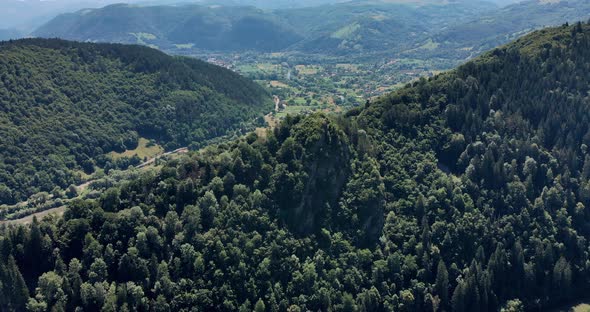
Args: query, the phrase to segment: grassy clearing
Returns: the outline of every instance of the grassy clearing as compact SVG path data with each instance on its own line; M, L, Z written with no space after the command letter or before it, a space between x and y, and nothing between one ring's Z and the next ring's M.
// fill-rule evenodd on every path
M248 74L257 73L258 71L257 67L253 65L247 64L249 65L241 65L237 67L237 69L240 73L244 74Z
M263 74L272 74L280 72L282 66L278 64L266 63L258 63L256 64L250 64L238 65L237 68L238 72L244 75L249 75L262 73Z
M590 312L590 304L585 303L574 306L571 310L571 311L576 312Z
M361 27L358 23L353 23L355 24L348 25L342 28L331 34L331 38L340 39L346 39L350 37L358 31Z
M323 69L319 66L303 65L296 65L296 69L299 75L315 75Z
M285 109L276 114L276 117L280 119L285 117L288 115L296 115L301 113L305 111L312 110L313 108L309 106L287 106Z
M371 16L372 19L378 21L383 21L387 19L388 17L386 15L380 14L375 15Z
M281 88L286 88L290 87L286 84L282 82L274 80L270 81L270 87Z
M0 224L19 224L24 225L29 224L33 222L34 217L38 217L37 218L39 221L47 217L51 216L55 216L60 217L64 214L66 207L67 206L62 206L60 207L51 209L41 212L29 215L20 219L4 221L0 221Z
M147 44L146 40L147 41L149 41L157 39L157 36L154 35L149 33L144 33L141 32L137 33L129 33L132 35L136 38L138 44Z
M306 104L306 99L302 97L296 97L292 99L296 106L305 106Z
M340 64L336 64L336 68L346 70L346 71L357 72L359 68L359 65L357 64L352 64L342 63Z
M435 42L431 39L427 39L429 40L418 49L430 50L434 50L439 47L440 44L436 42Z
M260 63L256 65L257 69L266 72L275 72L279 70L281 65L269 63Z
M146 158L152 158L164 152L164 149L160 146L156 144L156 145L149 146L149 140L144 138L140 138L138 143L138 147L133 150L126 150L125 152L121 153L112 152L107 155L113 159L117 159L125 157L132 157L135 155L142 159Z
M193 43L190 43L186 44L175 44L175 47L178 49L189 49L193 48L194 44Z
M258 127L260 128L256 128L255 131L254 131L259 138L266 139L267 135L268 128Z

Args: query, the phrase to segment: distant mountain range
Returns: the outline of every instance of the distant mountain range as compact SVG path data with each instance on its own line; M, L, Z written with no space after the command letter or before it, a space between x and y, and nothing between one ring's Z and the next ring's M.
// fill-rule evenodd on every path
M295 49L306 52L336 54L345 54L353 52L369 52L404 47L410 43L427 39L433 30L450 26L458 20L465 20L474 15L493 10L497 7L487 2L459 1L455 2L422 0L414 2L357 1L309 8L289 9L266 11L252 7L190 5L160 6L113 5L98 9L89 9L59 16L35 31L32 35L42 37L58 37L71 40L101 42L138 43L165 49L185 47L216 51L240 51L249 50L269 52Z
M0 29L18 29L22 31L31 31L45 23L60 14L76 12L76 11L87 8L100 8L112 4L123 3L143 5L160 5L197 4L211 4L241 6L253 6L265 9L292 8L297 7L314 6L332 3L343 2L348 0L212 0L106 0L0 0Z
M293 51L333 55L370 54L383 53L409 55L413 57L440 57L460 59L471 57L540 27L561 24L567 21L587 20L590 16L590 2L586 0L567 0L557 1L533 0L501 7L484 1L402 0L385 1L355 1L311 7L270 10L228 5L198 5L192 4L161 6L113 5L98 9L86 9L74 13L62 14L33 32L33 36L62 38L81 41L102 42L137 43L168 50L191 48L206 51L260 51L264 52ZM227 4L238 4L245 3L268 7L269 2L260 0L217 0ZM289 1L280 1L283 6L288 6ZM303 1L298 4L302 5L313 1ZM336 0L327 0L322 2L339 2Z
M168 5L191 4L213 5L236 6L253 6L267 10L308 7L347 2L351 2L351 0L2 0L0 3L0 29L19 29L19 31L29 32L45 23L60 14L76 12L76 11L87 8L100 8L111 4L124 3L143 5ZM406 2L421 3L436 1L443 2L440 0L390 0L389 2L408 3ZM491 2L501 5L517 2L520 0L477 0Z
M85 8L97 8L121 1L113 0L56 0L52 1L30 0L2 0L0 3L0 29L18 29L26 31L30 31L50 20L60 13L73 12Z
M275 11L275 14L305 35L305 39L290 48L292 50L315 53L336 54L343 55L353 53L368 53L393 50L397 51L411 48L416 42L420 42L428 38L436 31L453 25L460 21L467 21L473 16L496 10L498 7L488 2L474 1L456 1L423 0L419 1L359 1L335 5L329 5L317 7Z
M144 7L121 4L108 6L104 8L83 10L73 14L64 14L51 21L33 33L34 36L45 37L57 37L81 41L130 43L140 43L167 49L182 45L186 45L196 48L225 51L244 50L276 51L284 49L304 38L275 16L253 7L234 7L230 6L212 7L195 5L175 6L156 6Z
M549 26L559 25L566 22L587 21L590 17L590 0L563 0L559 1L535 0L512 5L486 13L467 22L450 27L435 35L432 40L438 47L434 52L439 55L457 54L464 57L478 54L505 43L533 30Z

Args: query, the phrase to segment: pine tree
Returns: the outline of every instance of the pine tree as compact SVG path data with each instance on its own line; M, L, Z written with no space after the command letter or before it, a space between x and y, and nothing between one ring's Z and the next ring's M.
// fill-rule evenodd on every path
M24 279L19 270L15 260L12 256L9 255L7 264L0 264L0 299L4 298L6 301L2 304L10 311L26 311L26 305L29 299L29 291Z
M448 272L445 264L443 260L441 259L438 264L437 271L435 286L436 293L439 297L441 301L441 305L443 308L448 306L449 302L449 297L448 299L449 291L449 281Z
M266 311L266 307L264 301L261 299L259 299L255 305L254 310L254 312L264 312Z
M455 289L452 298L452 310L455 312L464 312L466 308L466 300L465 295L466 297L465 288L465 282L461 280Z
M557 295L558 299L567 299L571 295L572 277L572 272L570 263L562 256L556 263L553 270L553 284L554 290Z
M357 307L353 297L352 295L348 293L344 293L344 294L342 297L342 311L347 312L355 312L357 311Z

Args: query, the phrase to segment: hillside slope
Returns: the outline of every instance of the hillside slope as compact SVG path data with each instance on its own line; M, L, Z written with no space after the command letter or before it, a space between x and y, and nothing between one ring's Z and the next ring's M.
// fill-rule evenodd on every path
M288 50L317 53L338 54L378 51L404 48L412 43L423 41L434 31L454 24L459 20L466 21L473 16L497 8L488 2L430 0L426 1L357 1L304 8L263 11L252 7L180 5L176 6L148 6L114 5L100 9L88 10L59 16L35 31L32 35L40 37L56 37L73 40L148 44L162 49L192 48L210 51L257 51L272 52Z
M440 55L450 55L457 54L463 57L476 55L517 38L536 29L562 24L568 22L587 21L590 17L590 2L583 0L563 0L557 1L535 0L530 0L510 5L497 10L486 13L479 17L467 22L452 26L444 30L439 34L433 37L433 41L439 45L439 49L433 53Z
M282 50L300 39L299 35L271 15L253 7L202 6L198 5L164 6L137 6L120 4L108 6L100 9L83 10L76 13L60 15L34 32L33 35L39 37L57 37L70 40L100 42L135 43L149 44L164 49L175 47L179 45L189 45L194 48L215 51L232 51L239 50L272 51Z
M0 297L11 310L38 307L73 310L126 309L165 311L199 309L225 311L496 311L543 310L586 295L589 286L590 192L590 98L590 24L577 24L538 31L451 71L430 79L423 79L364 107L335 118L323 115L288 118L264 138L252 134L240 140L210 147L183 160L169 163L157 176L151 174L105 191L99 200L73 202L62 218L32 224L31 228L0 229Z
M412 46L417 42L422 42L439 30L454 25L459 21L466 21L475 16L496 9L494 5L486 2L471 1L356 1L334 5L326 5L316 7L274 11L274 13L295 29L300 30L306 38L289 49L311 53L336 54L344 54L383 51L399 51Z
M0 43L0 138L0 199L0 203L13 203L39 191L51 191L56 186L64 188L77 181L76 172L92 173L95 166L116 166L105 154L111 151L122 151L136 147L139 137L149 138L169 150L191 144L197 146L204 141L243 127L271 109L272 103L267 93L256 84L228 70L193 59L171 57L148 47L100 44L85 44L55 40L34 39Z
M564 0L558 1L530 0L501 7L485 1L401 0L360 0L312 7L281 9L265 11L251 7L202 5L152 6L116 5L59 16L35 31L32 35L42 37L55 37L83 41L136 43L154 46L164 50L176 51L188 49L211 52L260 51L266 52L289 51L329 55L373 56L378 59L396 55L411 58L429 59L433 57L460 60L476 56L497 46L508 42L536 29L566 22L587 21L590 17L590 3L585 0Z

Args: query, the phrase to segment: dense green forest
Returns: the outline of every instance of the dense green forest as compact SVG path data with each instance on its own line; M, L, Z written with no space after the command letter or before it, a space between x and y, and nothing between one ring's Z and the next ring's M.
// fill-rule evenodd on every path
M239 140L210 147L181 160L171 161L157 174L148 174L104 192L98 200L72 202L64 216L24 226L3 228L0 232L0 300L3 311L134 311L498 311L543 310L586 295L590 280L589 238L590 172L590 98L590 24L578 24L539 31L491 52L448 73L421 80L343 116L314 115L288 118L265 136L248 135Z
M171 57L147 47L104 44L85 44L55 40L30 39L0 43L0 155L0 204L8 204L25 199L30 195L40 191L51 192L56 186L63 189L76 182L80 173L92 173L96 166L105 168L118 166L104 154L113 151L122 151L136 147L139 137L145 137L169 150L191 144L196 147L205 140L224 135L231 131L243 129L272 108L272 102L267 92L256 84L229 71L194 59Z

